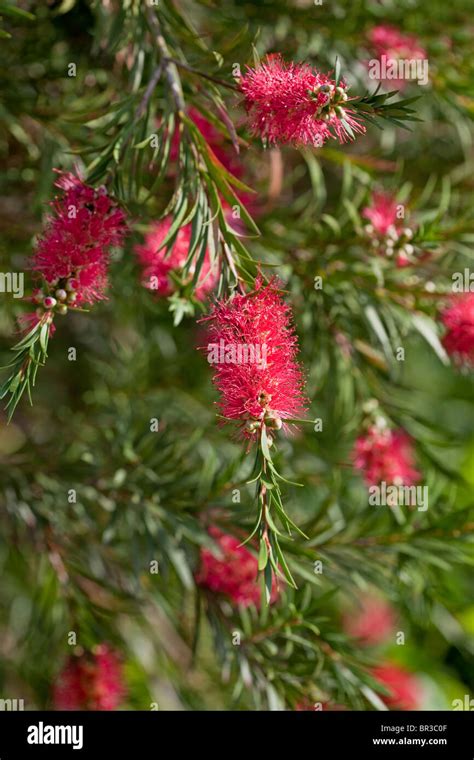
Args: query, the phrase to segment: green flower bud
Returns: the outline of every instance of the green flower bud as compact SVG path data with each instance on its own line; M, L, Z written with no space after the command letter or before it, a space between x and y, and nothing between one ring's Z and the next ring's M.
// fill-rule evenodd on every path
M277 430L281 429L283 423L280 417L276 413L272 412L264 416L264 421L267 427L271 429L275 429Z

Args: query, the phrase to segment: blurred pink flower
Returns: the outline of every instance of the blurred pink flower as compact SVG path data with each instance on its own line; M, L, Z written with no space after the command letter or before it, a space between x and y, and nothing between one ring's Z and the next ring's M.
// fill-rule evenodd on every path
M66 665L60 674L53 690L53 699L55 710L98 710L107 711L116 709L125 695L125 689L120 661L116 653L105 644L100 644L93 652L70 657Z
M179 276L187 258L191 240L192 228L191 223L179 229L171 249L160 248L172 224L172 217L168 217L151 225L145 236L145 243L135 246L135 251L143 270L143 285L161 296L169 296L177 288L170 275L173 271ZM218 278L217 265L211 266L210 253L206 252L194 293L198 300L203 301L216 285ZM195 267L191 267L187 279L191 281Z
M422 697L421 685L416 677L398 665L387 663L373 669L372 674L390 692L390 696L380 695L382 699L389 708L396 710L407 710L407 711L420 709Z
M207 588L212 592L225 594L236 603L246 607L250 605L260 606L261 596L258 580L258 560L245 546L240 546L241 542L233 536L226 534L216 527L211 527L208 532L216 542L222 554L222 558L216 557L214 553L207 549L201 549L201 564L196 579L197 584ZM278 596L278 591L274 581L271 601L274 602Z
M238 178L243 175L243 166L235 150L226 138L198 109L191 107L188 111L188 116L198 128L216 157L229 173ZM170 159L174 161L178 160L180 141L180 132L176 129L173 135L170 153Z
M398 218L398 210L404 206L396 202L396 197L386 192L375 191L372 196L370 205L362 209L362 216L369 220L370 224L366 225L365 230L371 239L378 255L393 257L397 267L404 267L413 265L417 261L414 257L415 249L411 242L415 231L410 227L404 226L404 218Z
M360 607L345 614L343 621L345 631L352 637L360 640L360 643L369 646L380 644L386 642L394 630L396 618L392 606L386 601L380 597L376 596L366 596L362 601Z
M454 296L441 313L441 319L447 331L443 339L443 344L447 352L460 364L464 364L465 366L474 367L474 293L470 292Z
M393 430L372 425L367 432L356 440L352 455L354 466L362 472L367 485L378 485L383 481L389 484L413 486L422 476L414 467L414 452L411 440L407 433L401 429Z
M397 203L395 197L388 193L380 192L374 192L371 200L371 204L363 209L362 214L365 218L369 219L376 234L380 236L386 236L391 227L398 231L401 227L401 221L397 217Z
M368 34L368 39L378 59L386 58L387 67L392 61L409 60L422 60L427 58L427 52L421 45L417 37L412 34L406 34L402 32L397 28L391 25L383 24L373 27ZM384 87L391 90L403 90L406 86L409 80L403 79L387 79L380 80Z

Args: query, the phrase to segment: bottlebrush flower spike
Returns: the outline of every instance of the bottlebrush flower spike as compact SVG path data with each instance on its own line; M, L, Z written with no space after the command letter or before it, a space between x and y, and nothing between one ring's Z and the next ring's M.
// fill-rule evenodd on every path
M65 315L69 311L105 298L110 247L121 244L127 230L124 213L107 194L105 188L95 189L87 185L78 177L70 173L61 174L56 184L64 193L52 202L54 213L48 217L43 234L40 238L31 261L31 266L37 277L42 277L41 287L35 290L32 297L25 299L36 305L36 311L20 318L20 327L24 335L14 348L15 358L8 366L11 370L7 379L0 387L0 399L10 396L6 406L10 420L21 397L26 389L31 403L31 393L39 366L44 365L47 357L48 341L54 331L53 321L56 315Z
M250 128L253 134L272 144L277 143L321 147L327 139L333 138L342 143L354 138L354 132L364 133L366 128L355 118L355 113L348 105L347 87L343 81L338 84L334 79L313 69L307 64L285 63L280 55L269 55L264 61L254 68L247 67L247 71L240 81L240 88L245 97L245 102Z
M55 185L63 190L62 196L51 203L54 212L47 220L45 231L39 240L31 263L32 269L43 276L47 284L66 292L65 302L75 306L105 299L110 248L121 244L126 231L125 214L108 195L105 188L95 189L87 185L78 177L70 173L61 174Z
M368 486L377 485L384 481L388 484L411 486L420 481L421 475L414 467L414 452L410 437L404 430L393 430L374 425L369 428L367 433L357 439L353 452L353 458L354 466L361 471Z
M101 644L91 653L86 653L79 656L71 656L58 678L53 690L53 702L56 710L93 710L108 711L116 709L124 697L126 692L123 680L122 669L118 655L105 644Z
M303 392L303 373L296 359L298 351L297 340L290 317L290 308L283 301L275 280L264 286L261 276L255 280L254 290L246 294L237 294L229 300L217 302L208 317L200 321L208 321L208 362L214 365L214 383L221 394L220 406L225 423L235 421L239 427L240 437L258 446L255 464L256 475L251 482L257 483L256 494L259 514L251 537L258 532L259 542L258 570L264 571L266 598L267 604L272 600L274 577L278 576L297 587L279 545L279 533L270 514L271 511L288 532L293 528L302 533L285 512L282 502L279 480L284 480L277 471L270 452L275 431L286 427L284 420L289 420L302 412L307 405Z
M443 339L443 344L447 352L455 359L458 364L463 365L470 368L474 367L474 293L464 293L466 294L457 295L452 298L448 306L445 307L441 314L441 319L447 331Z
M422 694L421 686L416 676L396 665L388 663L379 666L373 669L372 674L390 693L387 695L381 695L382 699L389 708L397 710L416 710L421 708Z
M364 217L370 220L374 232L380 236L385 236L394 228L397 232L401 227L401 223L397 216L397 211L398 205L395 198L388 193L380 192L374 192L370 206L364 208L362 213Z
M281 428L285 419L297 417L305 409L306 400L303 394L304 381L302 370L296 359L298 351L297 340L291 320L289 306L285 304L274 280L265 286L259 277L253 291L245 295L237 294L230 300L217 302L208 317L203 320L208 322L208 360L214 369L214 383L221 394L220 408L224 418L240 423L241 436L256 441L262 425L274 430Z
M258 580L258 562L255 556L233 536L226 534L216 527L210 527L209 533L217 543L223 558L216 557L214 553L207 549L201 549L201 564L196 579L197 583L215 593L221 593L227 596L236 603L246 607L253 604L259 608L261 595ZM279 594L275 583L271 601L275 601Z
M386 642L395 629L395 623L396 619L394 611L391 605L383 599L377 596L368 596L362 599L360 607L347 613L344 617L343 621L345 630L350 636L359 640L361 644L368 646L373 646Z
M144 243L135 247L135 251L143 269L143 285L161 296L168 296L172 294L176 286L170 275L173 271L179 276L187 258L191 240L192 228L190 224L180 229L170 251L165 247L161 247L172 224L172 218L168 217L153 224L146 234ZM207 250L195 289L194 294L198 300L203 301L216 285L218 280L218 271L216 265L212 265L209 253ZM191 266L188 279L192 279L194 270Z
M362 215L369 220L370 224L366 225L365 230L370 238L377 253L395 259L397 267L404 267L415 263L413 257L415 249L411 241L414 235L413 229L403 225L402 221L398 216L399 209L403 208L391 194L383 192L374 192L371 200L371 204L363 209Z
M423 60L427 58L427 52L421 45L418 39L415 35L402 33L399 29L391 25L382 24L374 27L368 32L368 40L378 58L385 57L387 69L392 61L396 62L400 60ZM395 78L387 79L380 80L384 87L391 89L402 90L406 87L408 80Z
M378 55L386 55L389 59L412 58L417 59L426 58L427 54L425 49L421 45L416 35L403 33L400 29L392 25L384 24L373 27L368 34L368 38Z

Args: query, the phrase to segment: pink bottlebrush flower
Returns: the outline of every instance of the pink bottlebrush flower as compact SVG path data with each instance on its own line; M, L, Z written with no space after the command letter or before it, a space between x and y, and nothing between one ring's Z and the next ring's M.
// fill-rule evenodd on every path
M382 598L374 596L368 596L362 599L360 608L345 615L343 619L344 628L348 635L359 640L362 645L373 646L386 642L395 629L396 618L392 606Z
M398 232L401 228L401 221L397 217L397 204L396 200L392 195L382 192L374 192L371 201L371 205L363 209L362 215L370 221L374 232L379 236L385 237L392 228Z
M353 465L363 473L365 481L368 486L377 485L384 481L388 484L411 486L421 479L421 475L414 467L414 453L411 439L405 431L381 428L373 424L365 434L357 439L353 452Z
M85 184L81 179L70 173L61 175L56 184L64 193L51 204L54 212L47 220L45 231L39 240L32 261L32 269L43 276L49 285L54 287L55 283L60 280L59 287L65 286L68 292L75 291L74 304L92 303L105 298L110 247L120 245L126 232L125 214L107 194L105 188L95 189Z
M190 245L192 230L191 224L181 228L178 232L171 249L160 248L171 226L172 218L168 217L161 221L154 223L146 234L144 244L135 246L135 251L143 268L143 285L149 289L155 291L161 296L168 296L174 291L176 286L170 275L174 271L178 276L187 258ZM198 300L203 301L215 286L218 280L217 265L212 266L209 251L206 252L194 294ZM193 266L187 276L191 279L194 271Z
M341 143L354 138L353 132L365 133L365 127L356 119L354 111L345 104L348 100L346 84L341 81L337 87L335 80L313 69L307 64L285 63L280 55L270 55L255 68L247 67L247 71L240 81L240 88L245 97L245 105L248 115L250 128L253 133L272 144L279 143L287 143L297 146L309 145L319 147L329 138L338 139Z
M196 579L197 584L209 589L210 591L226 595L236 603L246 607L252 604L258 607L260 606L261 596L258 580L258 560L239 540L232 536L224 533L216 527L211 527L208 532L216 542L222 554L222 558L218 558L208 549L201 549L201 564ZM274 582L271 599L272 603L278 598L278 590Z
M108 711L116 709L125 695L125 689L120 661L116 653L104 643L95 648L94 652L70 657L66 665L60 674L53 690L53 702L56 710L95 710Z
M373 27L368 34L368 39L379 55L385 54L388 58L412 58L417 59L426 58L426 51L421 45L416 35L404 33L392 25L384 24Z
M380 59L385 56L387 67L392 61L407 60L422 60L427 58L427 52L421 45L415 35L402 33L399 29L391 25L382 24L376 26L369 31L368 35L368 39L376 55ZM382 79L381 81L384 86L391 89L403 90L406 86L408 80L392 78L394 79Z
M412 228L403 226L403 220L398 218L399 205L395 197L388 193L382 192L373 192L371 204L362 210L362 216L369 220L370 224L366 225L365 229L376 248L377 253L390 257L394 257L396 266L400 268L412 265L413 261L414 247L411 243L414 233Z
M421 709L422 693L420 684L417 677L397 665L388 663L379 666L373 669L372 674L390 693L390 695L380 695L382 699L389 708L397 710L408 710L406 711Z
M443 339L443 344L447 352L460 364L470 367L474 367L474 293L468 292L454 297L441 313L441 319L447 331Z
M208 360L214 367L214 383L222 396L219 406L224 417L241 422L242 426L241 435L254 440L263 421L270 427L279 429L285 419L299 416L305 408L306 400L303 394L304 383L302 370L296 359L298 351L297 340L291 320L290 307L285 304L274 280L264 287L261 277L255 281L255 289L246 295L236 294L230 300L220 301L215 304L210 315L201 321L208 321Z

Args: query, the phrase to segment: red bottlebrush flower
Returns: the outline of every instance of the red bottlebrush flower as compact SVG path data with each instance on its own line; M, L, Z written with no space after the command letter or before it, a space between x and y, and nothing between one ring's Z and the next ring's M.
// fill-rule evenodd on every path
M171 250L160 248L170 228L172 221L170 216L152 225L146 234L144 244L135 247L135 251L143 268L143 286L155 291L161 296L168 296L174 291L175 285L170 276L171 272L175 272L179 275L188 255L191 238L191 223L178 231ZM209 253L207 250L195 290L195 297L199 300L203 301L216 284L218 279L218 274L216 264L212 268ZM189 278L193 277L193 271L191 267Z
M369 31L368 35L368 39L375 53L379 59L385 56L387 68L392 61L407 60L419 60L427 58L427 52L420 44L416 36L411 34L405 34L395 27L390 25L381 24L376 26ZM380 80L387 88L403 90L406 86L408 80L395 78L389 79L383 79Z
M395 629L395 614L391 605L382 598L373 596L368 596L362 600L361 608L345 615L343 621L345 631L354 638L359 639L360 643L368 646L372 646L383 643L388 639Z
M373 669L372 674L391 694L387 696L381 695L382 699L389 708L397 710L415 710L420 709L422 696L420 683L416 677L399 666L392 664L384 664Z
M365 207L361 214L371 222L364 228L371 239L373 244L376 248L377 253L394 258L398 268L409 266L414 263L413 256L415 251L414 247L410 242L414 234L410 227L403 227L402 221L397 217L398 205L395 197L387 193L381 192L374 192L370 206Z
M125 687L123 681L122 669L117 654L105 644L101 644L91 653L70 657L65 667L59 676L53 691L53 699L55 710L95 710L108 711L116 709L125 695Z
M391 25L382 24L374 27L369 31L368 38L371 43L379 55L385 54L389 58L413 58L417 59L426 58L426 51L420 44L418 39L415 35L403 33L397 28Z
M195 580L198 584L216 593L223 593L235 602L246 607L250 605L260 606L261 595L258 580L258 560L239 540L232 536L224 533L216 527L210 527L209 534L213 537L222 553L222 558L218 558L208 549L201 549L201 565ZM271 601L275 601L278 596L276 585L274 584Z
M398 232L401 227L401 223L397 216L397 204L396 200L392 195L382 192L374 192L372 199L371 205L363 209L362 214L364 217L370 220L374 232L379 236L386 236L392 229Z
M125 214L107 194L105 188L95 189L85 184L81 179L70 173L61 175L55 185L63 190L62 196L54 200L51 205L55 213L47 219L45 231L38 243L32 259L32 269L43 276L50 286L61 280L59 287L65 286L67 291L75 291L74 304L91 303L105 298L110 247L121 245L126 231Z
M449 305L442 311L441 316L442 321L447 331L443 339L443 344L447 352L460 364L470 367L474 367L474 293L469 292L464 294L458 295L452 298Z
M366 484L370 486L379 484L383 481L389 484L411 486L421 479L421 475L414 467L414 452L410 437L402 430L392 430L374 425L369 428L367 433L357 439L353 452L353 465L363 473Z
M231 300L216 302L209 316L202 321L209 321L207 350L208 360L214 367L214 383L222 396L219 406L224 417L242 422L242 436L253 440L258 436L257 429L264 420L269 427L280 428L283 420L299 416L305 408L306 400L303 395L304 380L301 368L296 359L298 351L297 340L290 316L290 307L285 304L274 280L264 287L261 278L257 278L254 291L244 295L236 294Z
M314 70L307 64L285 63L280 55L270 55L255 68L247 68L246 74L241 78L240 87L245 97L245 105L249 119L250 128L254 134L271 143L287 143L297 146L313 145L320 148L328 138L338 139L341 143L354 138L354 132L364 133L366 129L356 119L353 109L347 106L346 84L342 82L338 85L329 76Z

